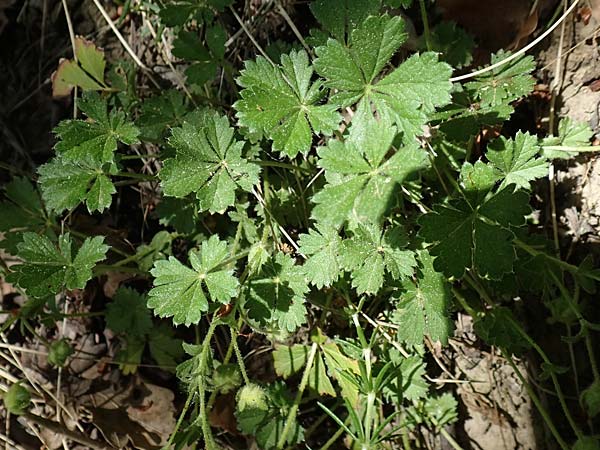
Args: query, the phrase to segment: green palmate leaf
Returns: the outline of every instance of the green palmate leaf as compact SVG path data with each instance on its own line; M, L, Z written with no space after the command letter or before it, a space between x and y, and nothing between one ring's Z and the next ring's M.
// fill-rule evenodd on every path
M376 79L384 67L406 38L403 21L400 17L383 16L369 17L357 28L352 32L349 47L338 40L330 39L325 46L318 47L316 51L318 58L314 61L315 70L326 79L325 85L338 91L331 97L331 102L347 107L359 101L358 111L362 115L370 115L372 104L380 115L388 118L409 138L422 132L422 127L427 121L427 116L436 107L449 103L451 84L449 80L452 71L449 65L438 62L438 56L434 53L414 55L404 62L396 69L377 82Z
M306 153L310 148L312 141L312 133L330 135L338 126L341 118L335 105L318 105L325 94L320 81L311 83L313 69L309 62L307 53L303 51L293 51L281 57L281 66L274 66L263 57L258 57L256 61L247 61L237 81L244 88L240 93L241 99L234 104L240 125L248 127L253 133L260 133L272 140L274 149L293 157L299 152Z
M303 369L307 362L310 351L310 346L296 344L290 347L281 345L277 346L273 354L275 369L276 373L286 379ZM335 396L336 392L327 374L324 361L322 356L319 352L315 358L309 374L308 387L322 395L328 395Z
M89 212L98 211L102 212L111 205L112 195L117 191L108 175L118 173L114 164L104 164L91 156L82 156L75 161L58 155L48 163L39 167L38 171L39 177L38 181L42 192L42 196L48 208L58 214L66 209L71 210L84 201Z
M338 279L340 271L340 266L338 260L341 243L342 242L337 230L333 227L323 226L316 224L316 230L311 229L308 234L301 234L299 240L300 252L308 257L302 267L303 271L306 275L310 282L320 289L325 286L329 286Z
M199 323L202 313L209 310L209 300L227 304L237 293L238 281L233 274L233 270L219 266L228 258L227 244L219 240L218 236L212 235L209 240L202 242L199 254L193 251L189 252L189 258L192 268L187 267L172 256L167 260L156 261L151 272L155 278L153 287L149 294L148 307L152 309L157 316L164 317L173 317L173 321L176 325L183 324L188 325Z
M34 188L30 181L24 178L15 178L4 187L6 200L0 202L0 232L4 233L3 239L0 242L0 247L5 249L12 254L17 254L17 245L21 240L23 231L34 231L36 232L45 231L49 237L53 237L53 232L50 227L54 224L54 219L48 216L41 202L40 195Z
M166 159L159 175L166 196L184 197L195 191L201 211L222 212L235 203L235 193L238 188L249 192L258 181L259 167L243 158L242 153L243 143L234 139L232 129L227 118L216 113L204 112L199 117L197 124L184 123L182 127L173 129L169 142L175 149L176 153L175 157Z
M378 122L373 119L368 119L358 128L354 129L345 143L335 140L330 140L327 146L319 148L318 153L320 157L319 166L325 169L328 184L311 199L316 205L312 212L312 217L321 223L337 227L349 219L359 223L364 221L379 222L394 200L394 190L397 183L401 183L408 177L427 167L428 161L426 153L413 144L394 150L391 145L396 135L396 128L384 120Z
M421 217L419 221L421 228L420 235L427 242L434 243L429 252L436 257L433 267L448 276L461 277L466 268L474 268L483 276L498 280L503 274L512 272L515 253L512 243L515 234L509 228L524 225L525 217L530 211L528 203L529 195L523 191L514 192L510 186L478 204L472 204L463 199L451 201L447 204L436 206L433 212Z
M341 42L345 42L350 33L370 15L374 15L378 13L381 5L379 1L371 0L316 0L310 3L310 9L315 17L324 29Z
M53 96L58 97L69 95L73 87L77 86L85 90L102 90L107 88L104 82L104 74L106 63L103 50L99 49L91 42L80 37L76 37L74 50L78 60L62 60L52 77L53 89Z
M403 283L404 291L400 296L396 309L392 315L391 321L399 326L397 334L398 339L411 345L418 345L422 343L424 336L428 336L434 341L439 341L446 344L453 329L453 323L449 316L449 308L451 300L448 284L444 275L435 271L432 258L427 251L419 251L418 254L421 265L415 282L411 280Z
M128 121L123 112L114 110L108 112L107 100L94 93L90 93L79 102L78 106L87 116L89 120L69 120L63 121L53 130L59 139L55 146L56 152L68 161L76 161L87 158L92 158L101 163L112 162L114 152L117 148L119 142L129 145L139 142L138 137L139 131L132 122Z
M494 187L497 181L503 177L496 168L490 164L486 164L481 161L476 161L475 165L466 161L461 168L460 177L461 184L470 201L477 203L484 200L489 191Z
M475 97L484 105L495 106L509 103L522 97L530 93L533 89L535 82L534 78L530 74L535 68L535 62L533 56L523 56L503 65L475 78L475 81L467 83L466 87L469 91L473 92ZM501 50L497 53L492 55L491 64L494 64L510 56L510 52L505 52Z
M245 306L251 324L260 331L284 335L293 332L306 321L306 308L304 304L304 296L309 290L300 266L296 266L293 259L289 255L278 253L263 265L260 272L253 279L248 282L248 287L246 291Z
M503 179L500 189L501 189L513 183L518 188L529 189L531 181L544 177L548 174L548 164L544 158L537 157L540 151L537 138L527 133L518 132L514 139L509 139L501 137L488 145L488 151L485 155L494 168Z
M452 66L458 68L470 65L472 61L472 54L475 44L473 38L463 29L459 27L453 22L442 22L431 30L431 50L441 54L441 58Z
M14 273L10 276L21 288L25 289L28 295L35 297L42 297L58 293L64 289L82 289L92 277L92 270L96 263L104 259L109 247L104 244L104 238L100 236L86 239L74 256L73 245L69 233L59 236L58 247L45 236L41 236L27 231L23 236L23 241L18 244L18 254L24 263L12 267Z
M140 129L140 136L142 139L154 142L160 142L165 136L166 130L170 127L178 126L182 124L186 115L188 110L184 102L184 96L177 90L171 89L157 96L146 99L142 104L140 114L136 122L136 126Z
M388 401L398 404L404 399L411 401L417 400L426 396L428 389L428 383L424 377L426 374L426 367L422 358L418 355L412 355L405 358L394 348L389 349L389 360L393 362L395 376L391 381L383 386L383 393Z
M587 123L574 122L569 117L562 118L558 126L558 136L550 136L542 140L543 155L549 159L569 159L578 155L580 151L590 146L590 141L594 135L594 133Z
M346 270L351 272L352 286L356 288L358 294L376 294L383 285L384 279L384 273L390 274L393 279L404 279L411 276L416 262L412 251L403 249L408 243L406 237L400 228L395 228L382 232L380 228L371 224L361 224L353 232L352 238L344 241L340 253L341 266Z
M107 306L106 313L106 323L107 327L117 333L127 333L128 335L143 336L151 330L152 324L151 316L150 312L146 306L146 297L133 289L129 288L121 287L117 291L111 303Z

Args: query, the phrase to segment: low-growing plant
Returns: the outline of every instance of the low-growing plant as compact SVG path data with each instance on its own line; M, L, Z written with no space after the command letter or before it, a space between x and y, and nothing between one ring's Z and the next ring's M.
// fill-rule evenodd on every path
M119 363L124 374L133 373L146 356L176 375L188 398L168 445L202 442L208 450L221 446L207 417L218 396L236 392L236 420L240 433L253 437L260 449L285 449L311 440L319 426L332 432L321 445L325 449L344 436L352 449L390 448L392 442L408 443L423 430L442 435L459 448L445 427L457 420L457 403L450 391L438 392L425 372L431 343L448 344L457 310L472 315L476 334L487 344L498 347L514 367L558 445L565 450L576 440L581 448L595 448L567 403L560 382L561 371L527 332L514 308L515 298L543 300L556 324L580 326L577 338L587 349L594 382L582 393L582 411L593 419L599 412L600 381L591 335L599 326L586 319L586 296L593 293L600 274L589 258L574 264L561 258L532 213L531 199L535 181L546 178L553 159L568 159L588 149L591 130L566 118L546 138L521 131L480 144L482 130L500 130L519 100L533 91L534 58L525 55L461 83L453 82L451 63L460 68L470 63L473 40L453 23L434 28L421 53L407 54L405 22L391 7L410 6L410 1L391 2L315 0L310 8L320 26L302 43L280 52L272 49L246 61L238 75L226 56L227 29L220 18L231 1L179 1L153 7L150 20L176 34L172 54L188 63L186 91L172 90L142 95L133 66L105 61L103 51L79 37L75 44L79 59L61 62L54 80L55 91L67 93L76 85L84 94L76 101L83 118L62 121L56 128L55 156L39 168L34 182L19 176L6 185L0 224L3 249L21 262L1 270L29 301L3 325L61 316L55 303L110 273L129 273L137 282L119 288L105 308L105 324L120 340ZM131 189L143 190L146 223L130 231L129 239L140 244L126 250L111 236L83 234L72 217L83 214L129 216L126 223L142 223L131 217ZM512 358L525 352L535 352L570 429L558 425ZM274 383L252 378L237 338L251 331L273 345ZM73 351L66 339L49 344L52 365L63 366ZM219 329L228 330L228 349L220 355L213 345ZM12 409L19 412L29 403L20 385L10 391L25 399ZM181 342L185 326L196 330L196 341ZM492 64L508 58L502 51L493 56ZM306 410L315 420L298 420Z

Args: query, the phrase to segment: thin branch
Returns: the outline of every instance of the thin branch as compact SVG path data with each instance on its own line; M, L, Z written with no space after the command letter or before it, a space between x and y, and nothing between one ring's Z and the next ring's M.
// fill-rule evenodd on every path
M525 47L504 59L492 65L476 71L463 75L451 78L450 79L451 82L457 82L472 78L486 73L504 65L513 60L519 57L538 44L554 31L576 7L580 0L575 0L573 4L568 9L552 26L541 35Z

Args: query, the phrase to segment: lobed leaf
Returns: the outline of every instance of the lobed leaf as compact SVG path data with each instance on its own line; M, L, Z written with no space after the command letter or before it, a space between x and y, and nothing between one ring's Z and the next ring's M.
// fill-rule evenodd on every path
M172 133L168 143L175 148L175 157L166 159L159 175L165 195L183 198L194 191L201 211L222 212L235 203L235 195L237 188L249 192L258 181L260 168L242 157L242 150L244 143L234 139L232 129L227 118L216 113L201 112L197 124L185 123L181 127L172 129Z
M31 232L25 232L23 236L23 241L18 244L18 256L23 260L22 264L13 266L13 272L10 277L32 297L45 297L51 294L56 294L65 289L83 289L88 281L92 278L92 268L100 261L104 259L109 247L105 245L103 237L86 238L81 246L73 257L73 244L69 233L59 236L58 247L47 236L40 236Z
M162 317L172 317L175 325L183 324L187 326L199 323L202 313L209 310L209 299L226 305L237 293L238 281L233 274L233 270L219 267L228 258L227 243L219 240L218 236L214 235L202 242L199 255L191 250L189 257L192 268L183 264L173 257L155 262L151 273L155 278L153 286L149 293L148 307L154 310L155 315Z
M254 61L247 61L237 81L244 88L240 93L241 98L233 105L237 112L236 116L240 125L248 127L251 132L265 135L272 140L274 149L292 157L308 151L312 142L312 131L316 134L330 135L338 127L340 116L335 105L319 104L325 93L319 80L311 84L313 69L309 62L307 53L303 50L291 52L281 56L281 66L275 66L261 55Z

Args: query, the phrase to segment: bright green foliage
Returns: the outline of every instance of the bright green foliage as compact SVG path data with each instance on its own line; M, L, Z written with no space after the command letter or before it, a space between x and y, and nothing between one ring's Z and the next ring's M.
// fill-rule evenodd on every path
M341 248L340 257L341 266L346 270L351 272L352 286L356 288L358 294L376 294L383 285L384 279L384 273L388 273L395 280L406 279L412 275L416 262L412 251L403 249L408 243L405 233L398 227L389 229L384 232L377 226L365 223L355 229L351 238L344 241Z
M308 5L321 27L295 43L278 39L282 26L265 35L260 20L247 22L249 13L285 16L285 2L268 2L243 11L230 0L172 0L149 4L144 13L159 34L173 35L172 50L186 76L172 89L158 93L132 62L106 66L101 50L79 39L79 61L60 62L53 88L67 92L73 84L84 89L80 120L64 120L56 129L56 156L38 170L39 195L30 183L18 177L6 186L0 217L1 244L22 261L0 265L0 273L25 296L23 304L5 323L28 333L30 323L50 324L61 319L69 289L84 289L95 272L107 295L121 272L131 272L128 287L118 289L112 299L104 302L101 289L88 289L83 297L105 310L95 321L106 326L117 342L116 359L123 374L134 374L142 363L158 364L162 371L173 371L184 389L178 400L188 399L170 443L175 448L245 444L241 436L210 436L231 431L226 409L235 396L236 423L248 446L265 449L323 446L339 426L342 433L328 448L423 447L423 436L439 434L457 418L457 403L447 391L435 392L425 362L433 352L423 342L447 343L453 331L453 307L473 314L474 330L482 341L509 353L522 353L533 344L512 312L515 299L538 300L547 307L545 320L555 327L595 328L587 308L600 280L600 270L574 246L568 263L555 252L547 224L530 214L529 195L535 181L547 175L548 160L591 151L589 127L562 119L556 137L540 138L503 126L517 101L534 87L532 57L520 58L462 84L450 82L451 65L464 68L472 62L473 40L453 23L439 23L439 14L430 14L429 53L409 54L414 43L424 49L424 37L408 42L402 6L420 29L419 6L430 7L434 0L312 0ZM599 384L586 379L575 420L600 416ZM264 55L245 63L236 85L232 75L239 69L248 32L266 44ZM73 350L66 341L49 338L49 364L64 366ZM262 368L259 347L272 351L276 382L267 385ZM568 377L568 368L543 362L540 380L553 376ZM96 266L108 253L104 238L81 235L101 229L113 246L109 262ZM593 448L583 421L576 448ZM265 335L234 346L238 332ZM590 230L583 223L573 226L574 242ZM489 130L502 130L502 138L480 142ZM15 413L25 412L30 402L25 390L21 407L11 407ZM327 414L312 425L320 405ZM586 342L570 339L575 351ZM132 13L126 1L122 22ZM304 432L301 422L311 427L304 444ZM252 30L237 30L239 20ZM500 51L493 63L509 56Z
M258 181L259 167L243 158L242 151L244 143L234 139L232 129L227 118L216 113L205 112L198 117L198 124L184 123L182 127L173 129L168 143L177 150L175 157L166 159L159 175L165 195L179 197L183 197L195 191L201 211L222 212L235 203L235 193L238 188L249 192Z
M337 40L330 39L325 46L316 48L317 58L314 63L315 70L326 79L325 86L338 90L329 100L344 107L359 102L358 109L360 116L370 116L371 103L381 116L386 117L398 126L399 131L403 132L409 143L413 136L422 133L422 127L427 121L428 114L432 113L435 107L447 104L450 100L450 81L451 69L449 65L439 62L437 54L427 53L412 56L393 71L378 81L376 79L384 67L406 38L403 21L400 17L383 16L368 18L351 33L350 47Z
M149 293L148 307L152 308L157 316L164 317L172 317L175 325L183 324L187 326L198 323L203 312L209 311L209 299L226 305L237 293L238 281L233 274L233 270L220 266L228 257L227 243L219 240L218 236L213 235L209 240L202 242L199 254L193 251L189 251L189 258L192 268L186 266L173 257L155 263L151 273L155 278L154 286Z
M523 225L530 210L528 203L529 195L522 191L513 192L510 186L479 204L472 204L464 199L453 200L447 204L436 206L433 212L421 217L419 221L421 226L420 235L428 242L434 244L429 252L436 257L433 267L448 276L461 277L467 268L475 268L481 276L496 279L501 278L503 274L512 272L515 253L512 244L514 235L510 228Z
M312 390L321 394L335 396L336 392L330 380L336 380L341 389L343 397L347 399L351 404L357 404L358 398L358 393L355 387L348 380L348 375L360 373L357 363L343 354L335 343L328 342L325 336L320 345L309 374L308 385ZM310 346L306 345L295 344L291 346L277 346L273 354L275 370L278 375L287 378L300 372L305 368L310 350Z
M475 93L476 99L480 101L481 105L496 106L509 103L522 97L530 93L533 89L535 81L529 74L535 69L535 62L533 56L528 55L514 59L510 62L505 64L477 77L474 81L466 84L467 89ZM505 52L502 50L492 56L491 64L494 64L510 56L510 52Z
M53 219L48 216L43 207L39 194L34 188L30 181L25 178L15 178L4 187L6 200L0 202L0 232L4 233L4 237L0 242L0 247L5 248L10 254L17 254L17 245L20 241L22 236L22 232L29 231L36 231L45 230L48 235L52 233L51 229L47 229L53 224Z
M44 201L49 209L58 213L75 208L80 202L85 202L89 212L98 211L102 212L111 205L111 195L117 192L109 176L118 173L114 161L114 153L120 142L128 145L138 143L139 130L128 120L123 112L114 110L108 111L107 100L102 98L97 94L89 94L80 101L80 109L88 116L88 120L69 120L61 122L54 130L59 140L55 147L58 156L38 169L40 184Z
M445 426L454 422L458 419L457 405L458 406L456 399L449 393L445 393L439 396L430 398L425 402L424 409L427 416L426 420L434 426L436 430L439 430Z
M278 346L273 353L274 363L276 373L286 379L303 369L307 362L310 351L310 346L297 344L290 347L286 346ZM327 374L325 363L321 354L317 353L315 357L309 373L308 387L321 395L328 395L335 396L336 392Z
M42 192L42 196L48 209L57 213L73 209L84 201L89 212L98 211L102 212L111 205L112 197L116 190L109 176L117 172L114 165L100 163L91 156L82 156L76 160L72 160L58 156L38 169L40 187Z
M548 175L548 164L544 158L537 157L540 150L536 137L526 133L518 132L514 139L509 139L501 137L488 145L488 151L485 155L495 169L503 179L500 189L501 189L513 183L518 188L529 189L531 181Z
M238 411L242 412L248 409L257 409L265 412L268 408L268 398L264 390L259 385L253 384L247 384L238 391L237 398L237 407Z
M18 244L18 256L22 259L23 263L12 267L14 273L10 276L21 288L26 290L27 294L34 297L43 297L49 294L56 294L65 289L80 289L84 288L88 280L92 278L92 270L96 263L104 259L109 247L104 244L104 238L100 236L86 239L75 253L69 232L60 236L57 247L47 236L41 236L27 231L23 236L23 241Z
M502 177L498 170L492 164L486 164L481 161L476 161L474 165L466 161L462 167L459 175L459 179L464 190L468 201L472 203L478 203L484 200L486 196L489 192Z
M347 37L349 37L352 30L356 29L368 16L377 14L380 8L380 2L375 0L316 0L310 3L310 9L315 17L321 25L323 29L330 33L332 37L342 42L346 42Z
M7 412L16 415L23 415L29 407L31 402L31 396L28 390L20 384L20 381L11 385L9 389L1 395Z
M235 414L237 419L238 427L242 433L254 436L260 449L271 450L275 448L283 430L288 412L293 403L293 398L283 383L279 382L268 386L263 390L255 384L253 389L261 398L260 403L244 401L240 404L240 395L238 395L238 403ZM291 446L302 441L304 437L304 430L296 420L292 425L291 429L287 436L286 443ZM264 393L260 394L255 389L259 389Z
M48 362L52 365L56 367L63 367L68 359L74 352L73 348L66 339L62 339L55 341L50 345L48 355Z
M378 122L370 118L360 127L351 132L349 138L343 143L336 140L330 140L327 146L319 148L318 152L320 159L319 166L325 169L328 184L311 199L316 205L312 212L312 217L321 223L337 227L349 219L359 223L367 221L379 222L392 203L396 183L402 183L406 178L428 166L427 155L414 144L399 148L392 152L392 143L396 135L396 128L384 120Z
M349 404L357 406L359 401L359 394L355 384L351 380L351 375L356 375L360 373L357 361L344 354L336 343L328 342L324 342L319 346L324 358L331 377L336 380L341 389L342 396Z
M459 27L453 22L442 22L431 30L431 50L440 53L443 60L452 66L458 68L470 65L472 61L472 54L475 44L473 38L463 29Z
M391 17L385 16L370 16L352 31L350 41L348 46L336 39L330 39L325 46L316 48L316 52L318 57L314 64L317 72L327 80L326 85L339 91L332 96L331 100L342 105L349 105L355 103L362 98L365 93L365 87L370 85L407 37L404 31L404 23L401 17Z
M543 155L549 159L569 159L578 155L581 148L589 147L590 141L594 134L588 124L573 122L570 118L566 117L561 119L558 126L558 136L551 136L546 138L542 141L543 151Z
M411 345L418 345L422 343L424 336L428 336L434 341L439 341L446 344L453 330L453 323L450 319L448 313L451 300L448 284L443 274L436 272L433 266L433 259L428 252L423 250L418 252L420 267L415 281L408 280L403 283L404 290L401 294L395 310L392 314L391 321L399 326L396 337L401 341Z
M338 279L341 268L338 261L339 253L342 242L337 230L333 227L323 226L317 224L316 229L311 229L308 234L304 234L300 235L299 244L301 253L305 254L308 258L302 266L303 271L306 275L311 283L320 289L325 286L329 286Z
M115 110L108 111L107 101L96 94L89 94L82 99L78 106L89 120L67 120L62 122L55 128L54 132L60 140L55 147L58 154L62 156L65 161L77 161L88 158L99 164L113 162L113 153L117 148L118 142L128 145L139 143L138 137L139 131L134 124L127 120L123 112Z
M253 61L247 61L237 82L244 88L240 93L241 99L234 104L240 125L248 127L252 132L263 134L273 141L273 148L293 158L298 152L307 153L312 143L312 130L316 134L330 135L337 127L340 121L340 116L335 105L320 105L319 101L325 96L321 81L311 82L313 71L305 51L293 51L281 57L281 66L274 66L262 56Z
M123 333L128 335L143 336L151 330L152 326L152 321L149 309L146 306L146 297L133 289L122 287L117 290L111 303L108 304L106 311L106 326L116 333Z
M284 334L293 332L306 321L306 308L304 304L304 296L309 290L300 266L296 266L292 258L282 253L278 253L262 266L261 270L253 279L249 281L244 305L250 320L250 324L260 331L267 333Z
M425 397L429 386L425 380L426 367L421 357L414 355L407 358L403 359L400 365L400 383L399 387L403 397L404 398L409 401L413 401Z

